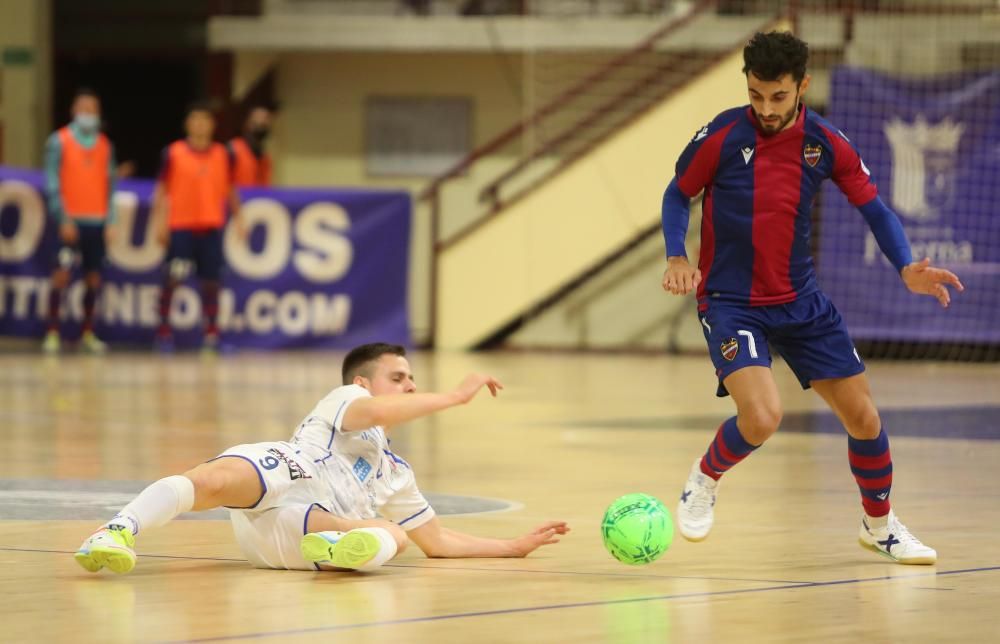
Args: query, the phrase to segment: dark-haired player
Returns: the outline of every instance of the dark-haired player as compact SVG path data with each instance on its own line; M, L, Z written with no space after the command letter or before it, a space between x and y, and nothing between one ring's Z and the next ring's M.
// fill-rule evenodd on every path
M496 539L474 536L443 527L418 488L410 464L390 450L384 429L468 402L485 386L494 397L503 386L491 376L471 373L454 390L444 393L417 393L403 346L377 343L358 346L346 356L342 369L344 385L333 390L305 417L289 441L239 445L181 475L167 477L152 484L85 541L74 558L91 573L106 567L121 574L135 567L134 538L142 531L162 526L183 512L228 507L240 549L254 567L309 570L332 569L370 570L386 563L412 541L428 556L447 558L476 557L523 557L543 545L554 543L569 530L564 522L552 521L517 539Z
M778 428L783 413L771 367L770 345L785 359L804 388L813 388L833 410L848 432L848 456L864 508L859 537L862 546L906 564L933 564L937 553L917 540L898 520L889 505L892 469L888 438L872 399L864 367L838 311L818 287L809 247L810 215L813 200L823 180L831 178L867 221L878 243L910 291L933 296L945 307L951 299L946 285L963 288L954 273L929 266L929 259L913 263L910 247L898 218L880 199L874 183L857 150L841 131L801 103L810 79L806 72L808 45L787 32L757 33L744 49L745 75L751 104L725 111L696 133L677 162L675 175L663 197L662 218L668 258L662 288L680 296L696 289L699 317L719 381L718 396L732 395L738 414L722 424L705 454L694 463L679 502L678 517L682 536L695 542L705 538L711 529L719 477L764 443ZM700 259L696 268L688 263L684 246L690 199L704 190Z

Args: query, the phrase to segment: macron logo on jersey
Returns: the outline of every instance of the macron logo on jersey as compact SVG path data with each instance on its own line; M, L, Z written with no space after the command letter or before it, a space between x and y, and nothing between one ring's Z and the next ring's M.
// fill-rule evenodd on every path
M754 148L748 146L742 148L741 151L746 164L747 166L754 153Z
M706 125L697 132L693 140L698 141L708 136L708 126Z

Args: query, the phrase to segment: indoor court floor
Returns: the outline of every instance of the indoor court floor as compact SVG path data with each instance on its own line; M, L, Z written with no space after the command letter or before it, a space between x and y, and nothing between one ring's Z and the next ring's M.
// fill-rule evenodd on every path
M317 401L339 383L340 353L290 352L206 358L196 354L161 357L138 353L48 358L24 351L0 354L0 642L260 641L429 642L909 642L998 641L1000 627L1000 365L874 361L868 365L874 394L892 443L894 509L916 536L939 551L936 566L900 566L858 547L859 494L847 464L846 436L817 396L801 390L784 364L774 365L786 412L780 433L722 479L712 535L702 543L687 543L678 534L668 553L649 566L631 567L613 560L602 548L598 525L605 507L619 495L641 491L660 497L672 512L689 469L731 410L731 401L714 397L714 375L707 357L547 353L417 353L410 357L419 389L450 389L469 371L488 371L507 385L498 400L482 394L470 404L392 431L393 447L413 465L420 486L449 527L490 536L515 537L547 519L566 519L573 529L562 541L518 560L429 560L414 547L380 570L370 574L254 570L240 556L224 511L192 516L138 536L139 565L130 575L88 574L71 557L85 537L152 480L185 470L237 443L285 439Z

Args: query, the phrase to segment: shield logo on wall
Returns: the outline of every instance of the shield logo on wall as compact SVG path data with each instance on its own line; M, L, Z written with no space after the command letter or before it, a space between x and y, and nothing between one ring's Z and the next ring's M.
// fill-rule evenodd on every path
M930 220L938 217L951 203L954 197L958 160L958 148L966 125L947 117L933 125L922 115L918 115L911 124L896 118L886 123L883 129L892 150L892 200L898 212L914 220Z

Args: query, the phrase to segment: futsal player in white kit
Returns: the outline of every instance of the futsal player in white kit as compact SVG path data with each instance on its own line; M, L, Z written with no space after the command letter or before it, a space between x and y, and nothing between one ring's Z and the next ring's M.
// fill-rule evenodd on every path
M553 543L570 529L563 521L550 521L518 539L496 539L479 537L444 528L419 490L410 465L390 450L384 429L469 401L485 386L495 398L502 385L489 375L471 374L456 388L448 393L417 393L403 346L377 343L359 346L346 356L342 371L344 385L333 390L305 417L289 441L239 445L181 475L166 477L149 486L84 542L74 557L90 573L106 567L117 573L129 572L135 565L134 540L141 531L164 525L183 512L227 507L242 554L256 567L301 570L371 570L397 556L411 540L429 557L522 557L541 546Z

